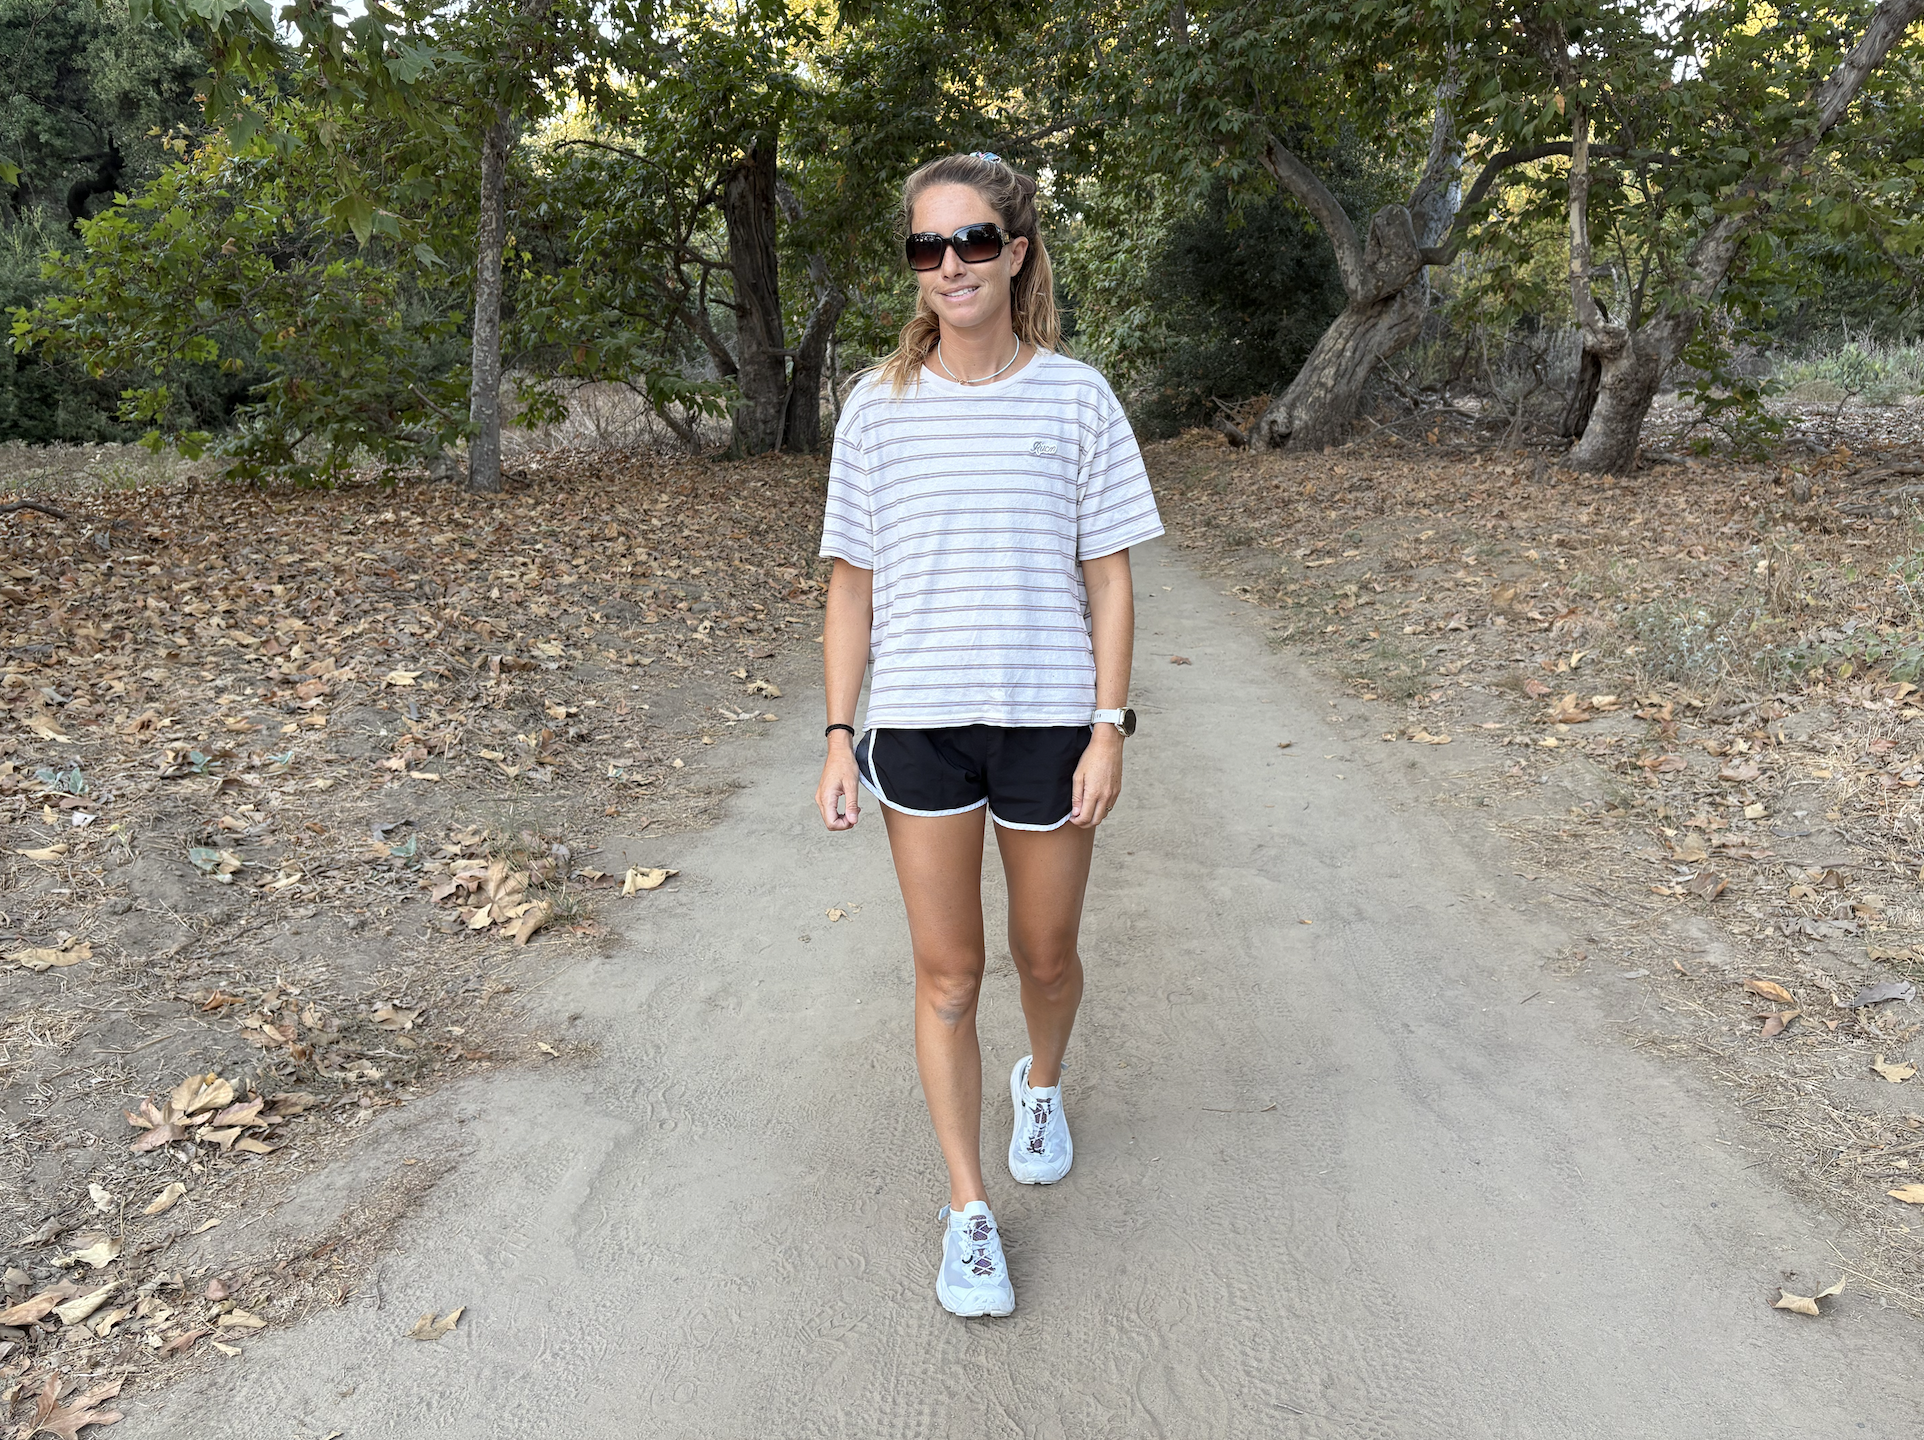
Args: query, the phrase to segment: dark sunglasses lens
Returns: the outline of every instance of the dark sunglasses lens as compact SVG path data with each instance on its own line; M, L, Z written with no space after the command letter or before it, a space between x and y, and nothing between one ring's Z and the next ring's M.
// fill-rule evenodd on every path
M956 233L955 240L958 257L965 263L983 263L996 258L1001 253L1002 243L998 229L994 225L981 224L967 227Z
M933 270L941 266L947 238L932 234L913 234L907 238L905 247L907 261L911 269L919 271Z

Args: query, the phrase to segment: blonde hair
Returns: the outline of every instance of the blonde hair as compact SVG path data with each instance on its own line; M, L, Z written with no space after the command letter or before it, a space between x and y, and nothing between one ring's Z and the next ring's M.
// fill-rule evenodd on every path
M1026 257L1011 282L1012 325L1018 339L1039 349L1056 350L1060 348L1060 319L1055 300L1052 266L1039 227L1036 204L1037 182L998 158L978 153L946 156L927 163L912 173L904 184L899 227L903 239L912 231L914 206L921 194L936 185L959 184L976 191L994 210L1007 233L1029 241ZM940 340L940 321L925 297L918 292L916 313L902 329L896 350L878 368L894 394L900 395L919 375L924 362Z

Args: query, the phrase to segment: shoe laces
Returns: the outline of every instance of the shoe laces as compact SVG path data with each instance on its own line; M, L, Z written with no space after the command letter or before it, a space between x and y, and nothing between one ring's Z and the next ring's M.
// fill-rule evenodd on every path
M998 1268L994 1252L995 1230L993 1221L987 1216L975 1216L966 1220L960 1229L965 1249L964 1268L979 1279L995 1276Z
M1028 1107L1029 1124L1025 1140L1025 1147L1028 1153L1039 1155L1044 1153L1047 1128L1053 1112L1054 1102L1050 1097L1032 1095Z

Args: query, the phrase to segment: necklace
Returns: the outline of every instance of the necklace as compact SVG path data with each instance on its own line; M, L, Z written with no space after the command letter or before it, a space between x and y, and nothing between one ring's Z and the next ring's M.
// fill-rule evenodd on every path
M992 380L1012 367L1020 356L1021 350L1021 342L1019 337L1011 336L1018 339L1016 347L1009 361L989 375L976 380L965 380L955 375L947 366L942 357L940 341L935 349L935 357L938 364L953 382L964 385L980 385Z

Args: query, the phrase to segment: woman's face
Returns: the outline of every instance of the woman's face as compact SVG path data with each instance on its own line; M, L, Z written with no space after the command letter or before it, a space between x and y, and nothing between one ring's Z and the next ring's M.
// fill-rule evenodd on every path
M914 272L924 297L945 328L963 331L989 327L1003 332L1012 328L1011 281L1024 262L1029 240L1020 236L1008 243L994 260L978 264L964 264L951 246L945 249L942 264L935 270ZM912 230L950 235L965 226L984 222L1001 224L1000 216L982 195L966 185L947 184L930 187L917 197L913 210Z

